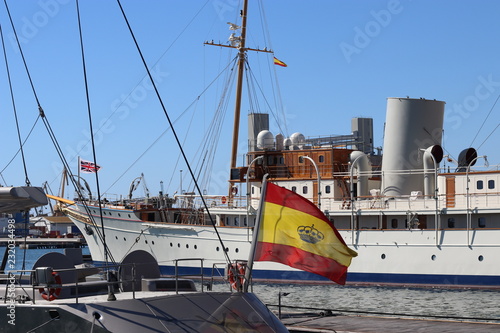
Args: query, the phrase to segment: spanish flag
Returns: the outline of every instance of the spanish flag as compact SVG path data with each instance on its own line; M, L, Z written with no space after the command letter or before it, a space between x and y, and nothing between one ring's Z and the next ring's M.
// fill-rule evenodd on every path
M274 64L277 65L284 67L287 67L287 64L286 64L280 60L275 57L273 57L274 59Z
M347 274L347 270L352 258L357 256L357 252L349 249L336 229L324 214L310 201L292 191L270 183L266 183L263 200L254 259L256 261L272 261L282 263L295 268L323 276L339 284L345 284Z

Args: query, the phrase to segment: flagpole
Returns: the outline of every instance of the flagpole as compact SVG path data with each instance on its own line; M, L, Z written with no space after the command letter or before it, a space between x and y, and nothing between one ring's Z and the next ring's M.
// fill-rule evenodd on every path
M267 186L267 180L268 174L265 174L263 178L263 183L262 192L263 194L260 199L259 203L259 207L257 213L257 217L256 222L254 226L253 233L253 237L249 257L247 264L247 268L245 271L245 276L243 290L244 292L248 292L248 288L249 286L252 273L253 265L258 237L262 213L262 208L265 201L266 192Z

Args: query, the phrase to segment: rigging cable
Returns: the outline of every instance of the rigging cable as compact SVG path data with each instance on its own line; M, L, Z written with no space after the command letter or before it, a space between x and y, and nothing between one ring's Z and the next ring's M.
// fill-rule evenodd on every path
M159 102L166 117L175 139L178 146L182 154L184 160L192 178L195 179L193 171L186 156L172 122L164 104L148 66L133 32L123 8L121 4L120 0L116 0L119 6L124 19L126 23L141 59L149 77L150 81L157 96ZM208 207L200 189L197 182L195 180L195 185L199 194L201 198L212 225L218 238L220 243L224 249L226 248L218 231L215 225L213 218L208 209ZM228 251L223 251L227 261L230 263L231 261L227 252Z
M0 33L6 69L12 105L16 124L17 133L20 149L25 176L25 182L27 187L31 185L28 177L28 173L24 153L23 144L20 131L15 100L14 97L11 78L7 58L4 41L3 32L0 24Z
M489 112L478 131L477 131L476 135L472 141L472 142L470 146L471 148L473 144L487 120L491 114L499 99L500 99L500 94L495 101ZM491 136L498 128L500 126L500 122L486 138L478 147L478 150Z
M80 13L79 6L79 0L76 0L76 6L79 36L83 75L87 108L90 135L94 165L97 166L97 160L96 155L94 135L92 117L88 85L86 66L83 38L82 34ZM99 181L98 170L93 173L95 174L97 193L97 198L99 209L99 215L101 226L103 246L104 246L104 256L105 266L108 266L109 249L106 242L105 230L104 223ZM112 286L108 286L109 291L111 294ZM109 276L109 270L108 272L108 278Z
M64 155L61 147L55 135L43 109L41 105L29 70L27 64L22 47L21 46L17 32L15 28L9 8L6 0L4 0L4 4L6 9L13 32L15 38L16 44L19 50L20 54L30 85L34 98L35 98L39 113L39 116L42 120L49 136L63 165L63 169L66 169L70 175L69 179L70 179L76 191L80 197L84 197L83 196L76 182L66 159ZM83 205L90 220L93 225L96 226L93 216L90 211L87 205L85 204ZM103 241L102 236L98 228L96 228L97 234L101 241ZM110 253L111 260L113 260Z

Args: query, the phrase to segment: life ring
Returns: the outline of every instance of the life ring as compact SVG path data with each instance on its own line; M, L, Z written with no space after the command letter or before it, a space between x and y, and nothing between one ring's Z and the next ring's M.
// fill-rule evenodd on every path
M222 196L221 199L222 204L225 204L227 201L226 197L224 196Z
M232 187L232 191L231 189L232 195L237 195L238 191L238 188L236 187Z
M242 287L244 283L245 270L245 266L239 263L235 264L233 263L228 266L228 280L231 286L234 290L240 290Z
M41 293L42 298L49 301L52 301L60 296L61 288L39 288L39 292ZM61 277L55 272L51 272L57 285L61 285L62 283Z

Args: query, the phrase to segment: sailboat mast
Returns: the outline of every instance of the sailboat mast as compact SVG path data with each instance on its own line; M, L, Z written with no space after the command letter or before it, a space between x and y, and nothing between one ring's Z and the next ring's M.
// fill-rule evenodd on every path
M237 156L237 150L239 134L241 108L242 90L244 70L246 53L245 44L246 36L247 14L248 0L245 0L241 14L242 18L241 34L240 39L238 59L238 71L236 91L236 96L234 116L233 133L230 170L236 168ZM230 182L229 186L228 197L233 198L232 185Z

